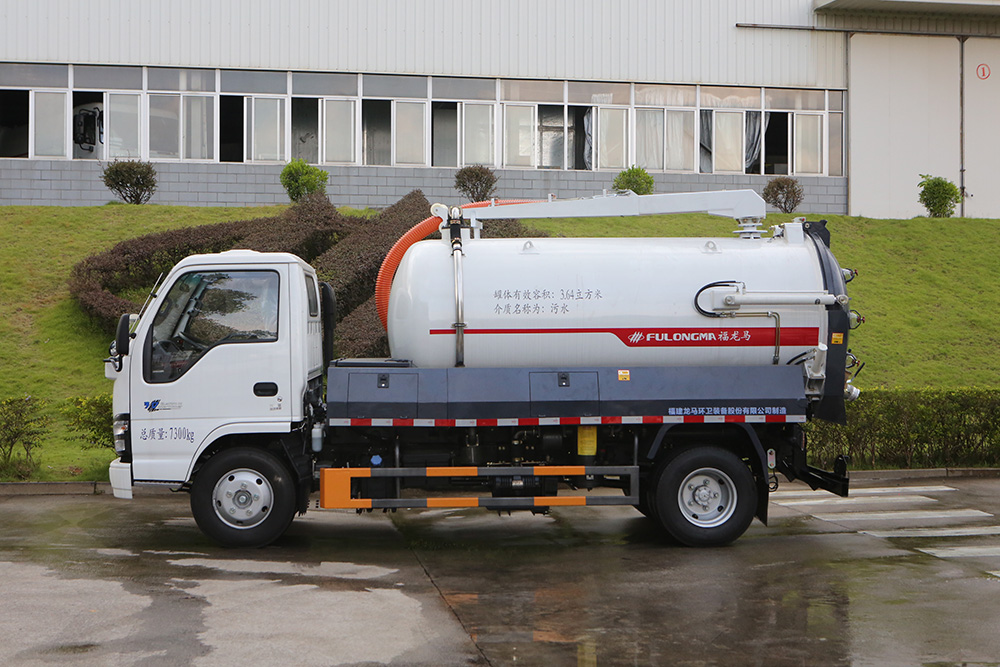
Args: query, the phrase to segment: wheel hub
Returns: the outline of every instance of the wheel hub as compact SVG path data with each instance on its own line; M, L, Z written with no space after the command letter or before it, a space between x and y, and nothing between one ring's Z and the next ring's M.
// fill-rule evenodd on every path
M737 494L735 485L729 476L715 468L701 468L687 475L680 486L678 494L678 504L682 515L689 522L700 527L713 527L723 524L732 516L737 504Z
M217 483L213 492L213 505L218 518L234 528L250 528L264 520L272 507L273 499L273 492L270 484L265 477L258 472L250 469L235 469L223 475Z

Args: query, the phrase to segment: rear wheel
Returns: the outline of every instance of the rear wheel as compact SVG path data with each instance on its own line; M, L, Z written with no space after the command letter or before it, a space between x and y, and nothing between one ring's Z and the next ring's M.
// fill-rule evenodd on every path
M285 464L271 453L256 448L236 448L223 451L209 459L195 477L191 489L191 510L199 527L208 537L225 547L258 547L267 545L284 533L294 516L296 504L296 492L294 478Z
M653 514L668 533L682 544L699 547L720 546L731 543L744 533L752 521L756 504L756 488L751 471L743 461L730 451L718 447L704 446L679 450L661 464L654 476L654 485L651 490L651 499L655 508Z

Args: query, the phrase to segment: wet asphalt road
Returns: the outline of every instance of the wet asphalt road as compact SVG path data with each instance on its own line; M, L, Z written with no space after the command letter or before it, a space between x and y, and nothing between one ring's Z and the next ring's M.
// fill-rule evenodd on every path
M844 501L789 484L773 497L769 527L757 523L733 546L707 551L667 544L647 520L630 508L561 508L546 516L491 514L474 510L435 510L363 515L317 511L298 518L280 543L260 550L223 550L212 545L196 530L184 495L138 494L131 503L106 496L0 497L0 664L175 665L322 665L390 663L404 665L889 665L994 663L1000 661L1000 479L959 479L856 483L854 498Z

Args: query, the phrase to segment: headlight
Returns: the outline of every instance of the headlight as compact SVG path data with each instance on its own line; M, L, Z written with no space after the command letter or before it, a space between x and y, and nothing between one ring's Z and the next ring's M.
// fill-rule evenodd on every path
M116 452L123 462L131 462L131 457L130 418L130 414L119 414L115 416L113 424L114 447Z

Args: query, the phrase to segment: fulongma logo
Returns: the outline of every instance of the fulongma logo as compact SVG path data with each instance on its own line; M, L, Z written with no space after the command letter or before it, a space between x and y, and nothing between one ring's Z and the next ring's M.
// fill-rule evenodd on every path
M715 344L719 342L750 340L750 334L741 332L731 332L727 331L724 335L717 331L675 330L652 329L654 330L634 330L630 335L626 331L618 335L621 340L627 344L633 346L693 345L704 344Z
M157 411L158 407L160 403L160 398L152 401L144 402L144 406L146 410L150 412Z

